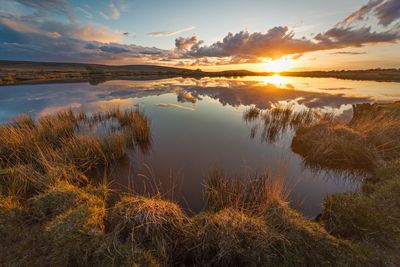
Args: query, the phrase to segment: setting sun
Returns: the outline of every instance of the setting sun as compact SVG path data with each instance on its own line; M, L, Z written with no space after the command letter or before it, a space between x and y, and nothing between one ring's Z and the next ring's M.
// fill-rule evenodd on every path
M289 70L292 66L293 64L293 60L291 59L279 59L277 60L273 60L267 61L263 63L263 66L266 71L271 72L277 73Z

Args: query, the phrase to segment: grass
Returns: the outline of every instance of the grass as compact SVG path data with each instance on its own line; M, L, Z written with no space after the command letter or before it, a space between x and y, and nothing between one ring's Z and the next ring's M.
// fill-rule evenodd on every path
M36 122L30 117L26 115L19 116L6 125L0 127L0 167L6 171L1 184L7 184L7 190L17 190L28 192L39 189L53 180L63 178L70 180L75 179L77 183L87 182L87 177L76 172L84 174L97 168L109 166L125 156L128 150L136 147L143 151L148 150L151 144L150 128L148 120L142 112L135 110L123 111L116 109L108 112L96 113L91 116L81 113L76 114L69 110L60 112L52 116L41 117ZM106 128L106 134L102 136L91 132L89 128L96 127ZM114 128L108 127L115 120L119 123ZM57 178L53 176L58 174Z
M205 179L205 194L207 206L203 212L190 217L175 203L162 199L160 194L146 197L135 193L118 195L116 200L110 201L107 185L97 183L87 175L88 170L112 163L123 157L129 148L147 149L151 141L148 121L141 112L115 110L88 116L83 113L76 114L69 111L34 121L28 116L21 116L0 129L0 261L8 266L269 266L395 266L399 262L400 234L398 226L400 222L400 165L395 153L384 146L389 139L395 145L397 136L388 134L377 140L379 133L392 133L392 129L368 128L360 121L369 113L357 114L350 125L339 125L325 119L323 127L315 122L310 114L298 114L288 109L273 111L286 126L296 130L298 135L304 135L303 142L310 149L329 143L326 149L317 151L321 158L329 154L335 164L340 159L331 156L344 154L346 145L352 152L344 162L371 158L358 154L368 149L373 155L371 177L365 181L361 192L335 194L326 198L319 221L311 221L289 207L282 177L269 174L244 179L228 177L216 170L210 172ZM112 130L102 135L95 132L101 124L110 125ZM309 135L308 128L316 130L317 135ZM395 107L386 116L398 112ZM362 144L353 150L358 141ZM265 122L270 115L262 117Z
M377 247L384 247L395 256L395 261L399 261L398 253L400 249L400 166L400 160L383 163L377 167L371 179L364 183L362 192L335 194L326 198L324 202L324 207L321 219L326 229L334 235L339 237L353 240L357 240L371 244Z
M391 160L397 158L400 152L400 116L398 110L400 110L400 102L386 105L372 104L365 104L354 107L354 117L349 124L343 124L333 121L320 120L308 125L304 125L297 130L292 143L292 149L304 157L306 163L319 165L332 168L357 169L366 169L370 171L376 167L376 163L382 160Z
M295 111L293 105L285 105L283 106L276 106L268 110L261 110L255 107L251 107L243 113L243 120L247 123L253 123L253 126L251 130L251 138L255 137L260 128L260 136L262 140L268 143L272 143L278 140L286 130L296 130L301 126L305 126L310 124L317 119L322 119L323 115L321 113L308 109L301 111Z

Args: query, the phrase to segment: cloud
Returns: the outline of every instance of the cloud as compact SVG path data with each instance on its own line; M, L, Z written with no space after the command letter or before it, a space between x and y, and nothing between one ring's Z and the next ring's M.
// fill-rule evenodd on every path
M43 17L47 15L47 13L53 13L62 14L66 16L71 22L75 20L75 18L71 13L71 8L69 3L65 0L14 0L18 3L27 7L33 8L35 11L35 15L39 17Z
M191 27L186 28L179 30L170 32L166 31L152 32L147 33L147 35L154 37L165 37L177 35L182 33L185 32L191 31L195 29L195 27L193 26Z
M339 52L335 52L331 54L338 55L360 55L367 54L366 52L362 52L350 51L337 51Z
M191 36L193 37L186 38L180 37L176 39L175 40L175 45L176 49L181 50L191 50L191 49L195 50L199 49L199 47L203 42L199 40L198 40L197 36Z
M400 40L400 32L399 28L400 24L387 29L382 29L379 31L373 30L371 26L364 25L360 27L355 27L355 23L370 17L375 17L379 24L383 26L388 26L400 18L400 0L370 0L368 3L337 24L332 28L325 32L317 34L314 38L296 37L294 31L285 26L274 27L264 32L255 32L243 31L236 33L228 33L222 40L209 45L205 45L195 36L188 38L177 38L175 41L175 48L182 53L182 57L195 59L198 58L219 58L219 64L228 64L261 62L267 58L277 59L289 55L294 59L301 57L303 53L325 50L348 48L349 47L362 47L369 44L390 43L394 43Z
M77 10L83 13L88 19L92 19L93 18L93 14L87 10L83 8L78 6L77 8L76 6L76 10Z
M313 37L298 37L293 30L286 26L279 26L268 29L264 32L255 32L243 31L236 33L229 33L219 41L207 45L195 35L187 38L181 37L175 39L175 49L167 50L136 45L121 44L124 37L131 36L130 32L122 32L92 23L83 24L76 22L71 14L71 7L66 0L47 0L41 1L29 0L15 0L20 4L33 10L34 14L21 16L0 10L0 48L2 52L2 59L46 60L109 63L117 63L121 64L132 63L161 63L191 65L217 65L251 63L261 62L268 58L275 59L283 57L297 59L305 53L324 50L344 49L382 43L394 43L400 40L399 0L371 0L365 5L327 31L318 34ZM111 1L109 5L109 12L103 13L105 19L118 19L123 6ZM171 36L195 29L191 27L171 32L153 32L147 34L153 36ZM366 21L373 17L380 27L359 25L359 21ZM74 10L81 12L88 17L92 14L85 9L78 6L73 6ZM54 13L64 15L68 20L62 19L54 22ZM342 51L335 54L353 55L357 52Z
M39 61L43 60L73 62L102 62L107 63L117 62L120 64L125 61L130 62L152 62L152 60L158 60L164 57L169 57L169 51L155 48L132 45L124 45L116 43L107 43L95 41L87 41L75 38L73 36L61 35L57 37L57 41L54 41L54 38L46 34L35 32L21 32L1 23L2 27L0 38L0 43L1 59L20 60L32 60Z
M161 104L157 104L156 106L161 107L172 107L176 108L181 109L192 111L193 111L196 109L189 107L177 104L169 104L159 103Z
M393 22L400 18L400 0L370 0L367 4L363 6L359 9L351 14L346 18L335 26L347 26L359 21L365 20L369 17L374 16L377 18L379 24L383 26L389 26Z
M76 23L66 24L58 22L52 21L45 21L37 25L37 27L45 31L52 32L56 32L63 36L79 39L87 41L110 42L118 42L122 40L122 36L120 32L116 31L104 26L97 25L90 23L84 25Z
M254 62L261 61L265 58L271 58L275 59L287 55L291 55L295 58L306 52L335 49L350 47L361 47L368 44L385 43L394 43L400 39L400 33L390 30L378 32L371 30L371 27L362 27L357 29L349 28L335 27L324 33L317 34L314 39L300 38L296 38L294 32L285 27L273 27L264 33L260 32L251 33L247 31L242 31L236 34L228 33L221 41L208 45L201 46L202 42L195 37L187 38L176 38L175 45L177 49L186 50L184 54L185 56L194 58L209 57L225 58L229 57L234 58L237 62L242 63L244 58L248 62Z
M120 17L120 12L119 8L115 5L113 1L111 1L109 5L110 13L108 15L103 12L99 12L99 13L104 19L109 20L118 20Z
M400 18L400 1L398 0L390 0L386 1L375 9L375 15L378 19L380 24L384 26L388 26L389 25Z

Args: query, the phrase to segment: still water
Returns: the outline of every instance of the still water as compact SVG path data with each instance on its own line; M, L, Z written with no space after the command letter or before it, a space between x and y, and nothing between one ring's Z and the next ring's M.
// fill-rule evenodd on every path
M21 113L27 113L35 117L46 115L68 108L78 111L92 112L114 108L140 108L151 119L152 143L151 151L145 154L133 153L113 171L113 187L122 190L129 188L142 188L150 180L160 184L165 193L177 200L187 210L198 212L204 208L204 180L210 169L219 169L229 176L247 177L267 172L284 177L284 182L290 193L290 205L311 217L319 214L324 196L332 193L357 190L359 184L356 179L345 174L324 170L309 169L303 162L300 156L292 152L290 146L293 134L289 128L273 142L266 142L257 136L251 138L251 125L243 120L243 114L251 105L261 109L269 109L278 105L290 105L299 110L307 108L317 109L323 112L332 112L344 122L352 118L352 104L372 102L389 102L400 100L400 83L390 83L363 81L353 81L324 78L298 78L273 76L269 77L174 79L143 81L110 81L93 86L87 83L42 84L32 85L0 86L0 123L5 123L11 118Z

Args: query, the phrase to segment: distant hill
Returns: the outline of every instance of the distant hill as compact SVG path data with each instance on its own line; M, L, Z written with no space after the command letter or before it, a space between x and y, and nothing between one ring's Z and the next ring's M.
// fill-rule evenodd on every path
M119 65L115 66L113 65L93 64L85 63L70 63L48 62L20 61L0 60L0 69L32 69L59 70L61 69L68 70L74 69L79 70L84 70L89 67L95 67L100 68L106 70L118 70L141 71L190 71L192 70L182 68L170 67L154 65Z
M87 81L93 84L115 79L159 79L175 77L181 77L185 78L220 77L259 76L268 76L273 75L276 73L264 72L253 72L245 70L231 70L216 72L209 72L182 68L152 65L121 65L117 66L97 64L75 63L44 62L18 61L0 60L0 85L5 85L27 83L70 82L78 82ZM332 78L356 80L366 80L388 82L400 82L400 69L370 69L368 70L317 71L295 72L283 72L279 74L283 76L304 77Z

